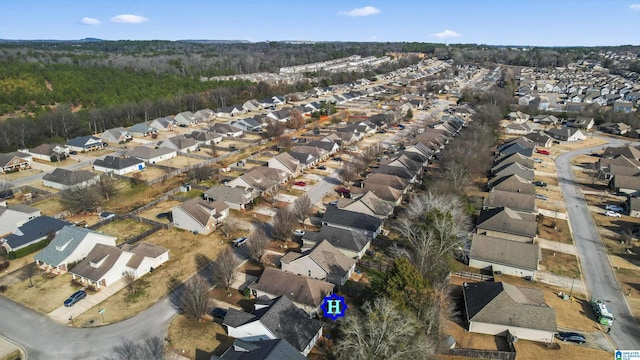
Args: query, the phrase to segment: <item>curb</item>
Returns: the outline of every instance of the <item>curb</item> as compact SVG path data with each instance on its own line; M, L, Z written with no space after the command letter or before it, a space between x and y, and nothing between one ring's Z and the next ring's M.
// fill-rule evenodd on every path
M0 341L2 340L16 347L20 353L21 357L22 360L28 360L28 355L26 350L23 346L4 336L0 335Z

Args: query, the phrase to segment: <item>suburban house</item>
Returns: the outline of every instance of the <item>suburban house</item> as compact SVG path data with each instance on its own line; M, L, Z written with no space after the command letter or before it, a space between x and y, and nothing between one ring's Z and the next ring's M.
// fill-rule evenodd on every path
M217 108L215 111L215 115L218 117L231 117L243 114L247 111L241 106L235 105L237 106L229 106Z
M537 147L543 147L548 148L552 146L553 142L554 142L552 137L551 137L545 133L540 131L535 131L525 135L525 139L526 138L536 143Z
M595 118L589 117L579 117L574 120L575 121L568 122L568 126L569 125L576 128L588 130L592 129L595 124L594 119Z
M96 184L101 176L86 170L77 170L73 171L62 168L56 168L50 173L45 174L42 179L44 186L61 190L65 190L76 186L87 187Z
M47 246L39 253L34 258L38 267L42 268L47 271L52 271L59 274L67 271L67 266L72 263L78 262L86 257L96 244L100 244L116 246L116 237L109 236L92 230L73 226L64 226Z
M532 131L531 127L525 123L515 123L511 124L508 124L505 128L505 134L521 135L525 135L531 133Z
M375 238L382 232L382 228L384 223L384 219L362 213L339 209L336 205L328 205L321 221L323 226L329 226L352 230L360 231L368 237Z
M22 150L20 151L32 156L32 158L38 159L46 161L55 162L60 161L66 159L69 155L69 149L67 146L53 143L55 144L42 144L34 148L27 150Z
M252 314L229 308L222 324L227 327L227 332L230 337L247 341L253 341L282 339L289 343L300 353L305 356L311 351L322 334L323 323L319 320L310 318L307 313L300 309L286 295L274 298L265 306L256 303L255 309ZM287 359L294 359L298 357L280 357L272 358L276 360ZM242 359L238 357L232 360ZM266 356L259 359L267 359Z
M213 110L209 109L200 109L195 112L194 115L196 119L196 121L201 122L207 122L211 121L215 119L215 114Z
M280 360L284 359L291 360L306 360L307 358L285 340L281 339L249 341L235 339L230 347L220 356L212 355L210 360Z
M28 169L31 167L32 157L30 154L26 154L21 152L13 152L9 153L0 153L0 173L8 173L26 169Z
M526 137L519 137L519 138L506 142L498 148L498 153L501 155L507 155L512 154L516 152L528 157L531 157L537 145L537 143L533 141Z
M515 163L522 165L527 168L533 169L535 164L534 160L528 157L522 155L518 153L514 153L514 154L498 156L495 160L493 169L497 169L498 167L506 164Z
M229 206L223 201L208 202L198 197L188 200L172 208L173 223L175 227L193 232L195 234L200 234L207 235L214 231L217 224L225 220L229 215Z
M246 210L249 204L252 204L254 199L257 197L257 194L247 188L239 187L241 186L233 187L221 185L217 185L210 188L204 192L203 196L205 201L222 201L228 205L231 209L240 210Z
M258 111L262 110L262 106L260 104L256 99L252 99L247 101L241 106L248 112Z
M501 336L514 336L520 339L549 343L553 342L554 336L557 332L555 308L548 306L545 302L543 293L540 289L516 287L502 282L463 283L463 295L465 306L465 313L468 326L470 332Z
M263 128L263 123L258 119L251 117L240 119L231 123L231 125L246 132L261 132Z
M135 124L128 129L129 133L132 135L137 136L141 136L145 137L150 136L152 137L157 136L158 132L159 133L158 129L150 125L146 122L142 123L139 123Z
M640 161L628 158L624 155L616 155L611 158L602 157L598 160L597 169L603 175L605 179L609 179L614 176L618 175L627 176L631 176L640 175Z
M271 168L282 170L288 173L290 177L294 178L300 175L301 169L300 161L292 156L288 152L283 152L273 157L268 160L268 167Z
M0 201L0 236L14 232L20 226L28 221L41 215L40 210L23 204L7 204L6 201Z
M54 235L65 226L71 224L65 221L46 216L38 216L21 225L11 234L0 240L0 244L5 247L7 252L15 251L47 239L47 236Z
M187 137L184 135L177 135L179 136L174 136L162 141L158 142L157 146L171 149L176 151L185 153L197 151L199 147L198 143L192 138Z
M286 171L263 166L258 166L250 169L242 175L230 181L226 186L235 187L240 187L253 189L258 195L269 194L277 190L281 186L285 185L289 177L288 173Z
M361 231L340 228L328 226L322 226L319 232L308 231L302 236L303 248L310 248L326 239L335 248L339 250L345 255L350 258L358 259L362 257L370 245L372 238L366 235Z
M609 182L609 188L615 192L619 194L625 194L635 196L640 190L640 175L632 176L618 175L614 175Z
M66 145L70 150L80 152L85 152L103 149L104 145L103 141L99 138L94 136L88 135L90 136L83 136L74 138L67 141Z
M536 214L538 210L535 204L535 195L533 194L515 192L498 190L492 190L484 200L483 209L489 209L499 207L507 207L516 211Z
M374 192L368 191L362 194L354 194L349 198L339 198L337 206L340 209L369 215L384 219L393 214L395 202L386 201L377 196Z
M126 156L134 158L144 161L146 163L153 164L167 160L173 158L177 157L177 151L166 147L161 147L155 148L142 145L127 151Z
M374 173L368 175L364 182L368 184L375 184L387 186L391 187L398 190L402 191L403 195L408 190L410 185L407 180L397 176L379 173Z
M603 152L603 157L608 158L614 158L619 155L623 155L628 159L640 160L640 150L636 147L628 145L629 146L609 147L605 148Z
M521 178L529 181L533 181L534 177L534 169L526 167L516 162L506 164L502 163L495 166L491 169L492 177L500 177L512 175L517 175Z
M345 255L330 244L327 240L323 240L311 249L301 253L290 251L283 256L280 261L282 270L288 272L317 279L324 280L339 286L344 285L355 269L356 260Z
M469 267L481 269L513 276L534 278L535 273L538 269L538 265L541 259L541 251L538 244L524 243L476 234L473 234L469 259Z
M476 227L477 234L506 239L507 240L532 243L537 235L537 224L535 214L521 213L506 207L498 207L496 208L481 210Z
M145 161L132 157L116 157L108 155L103 159L96 159L93 164L93 168L95 171L99 171L107 173L114 173L118 175L122 175L136 171L143 170L146 166Z
M388 202L392 204L392 206L398 206L402 199L403 191L395 188L391 186L381 184L371 183L366 180L360 183L360 187L351 187L351 195L352 199L356 195L362 195L367 193L371 193L381 200Z
M640 217L640 198L634 197L627 197L627 199L625 202L625 208L627 212L627 214L631 217L636 217L636 218Z
M225 137L238 137L242 136L244 132L242 130L227 123L217 123L210 127L210 131L212 131L220 134Z
M379 167L372 169L374 174L383 174L396 176L406 180L407 181L412 184L418 180L418 174L409 170L405 167L401 166L380 165Z
M624 135L631 130L631 126L621 122L617 123L604 123L600 125L599 126L599 130L603 132L610 133L616 135Z
M101 139L103 142L114 143L118 144L127 142L132 140L133 136L129 132L128 130L123 127L118 127L111 129L107 130L101 135Z
M198 144L203 145L210 145L220 143L223 139L223 135L213 132L205 131L201 131L194 130L190 134L186 134L185 137L191 138L195 140Z
M174 119L167 117L163 117L155 119L148 125L160 131L173 131L177 125L177 124Z
M182 112L176 115L175 114L174 120L178 126L185 127L193 126L194 125L198 123L198 121L193 113L189 111L185 111L187 112Z
M157 268L161 265L169 260L169 250L165 248L142 242L134 246L125 245L122 249L115 246L100 244L96 244L82 261L75 266L69 272L74 280L78 280L87 286L92 286L97 289L108 286L122 279L129 273L136 279Z
M488 190L500 190L504 191L517 192L529 194L535 194L536 190L535 186L531 182L524 179L517 175L513 174L500 177L496 177L489 180L488 185Z
M254 296L258 298L265 296L270 299L285 295L299 308L303 310L309 315L306 316L312 316L320 312L320 308L325 296L332 294L334 289L335 285L321 280L317 280L306 276L301 276L272 268L265 268L262 274L258 280L248 286Z
M550 136L559 141L568 142L572 142L585 140L587 137L582 130L575 128L565 127L560 128L556 128L548 129L547 132Z

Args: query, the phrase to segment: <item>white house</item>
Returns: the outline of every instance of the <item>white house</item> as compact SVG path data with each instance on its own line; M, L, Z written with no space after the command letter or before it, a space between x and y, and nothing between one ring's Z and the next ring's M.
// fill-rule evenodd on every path
M475 234L473 234L469 259L469 266L473 268L481 269L493 272L499 272L506 275L521 277L534 277L541 259L540 249L538 244L523 243L504 239Z
M302 253L294 252L287 252L281 259L281 270L296 274L326 281L334 284L340 286L344 285L355 268L356 260L348 257L331 245L327 240L323 240L311 249Z
M122 175L136 171L143 170L146 166L145 162L137 158L131 157L124 158L111 156L109 155L103 159L99 159L95 160L93 164L93 168L95 171L99 171L107 173L114 173L118 175Z
M166 147L153 148L145 146L139 146L132 149L127 152L127 156L139 159L144 161L148 163L154 164L160 162L173 158L177 157L177 151Z
M40 210L32 207L20 204L7 204L6 201L0 201L0 236L7 234L13 233L18 227L32 219L33 219L41 215Z
M19 150L28 154L37 159L53 162L62 160L69 156L69 148L66 146L58 144L42 144L34 148L26 150Z
M67 141L66 145L70 150L80 152L85 152L102 149L104 146L103 142L100 138L93 136L82 136L71 139Z
M73 171L62 168L57 168L50 173L45 174L42 179L44 186L61 190L65 190L74 186L80 186L87 187L95 184L98 182L100 175L84 170L77 170Z
M71 226L64 226L58 233L52 241L39 253L34 258L37 265L45 270L60 273L67 272L68 264L80 261L86 257L96 244L100 244L116 246L116 237L109 236L95 231L79 227Z
M284 152L273 157L268 160L268 167L285 171L292 177L296 177L300 175L301 169L300 161L295 158L288 153Z
M20 152L13 152L9 153L0 153L0 173L5 173L17 171L31 168L32 156L28 154Z
M212 202L208 202L196 197L172 208L173 226L199 234L208 235L214 230L217 225L229 216L229 206L223 201L219 200Z

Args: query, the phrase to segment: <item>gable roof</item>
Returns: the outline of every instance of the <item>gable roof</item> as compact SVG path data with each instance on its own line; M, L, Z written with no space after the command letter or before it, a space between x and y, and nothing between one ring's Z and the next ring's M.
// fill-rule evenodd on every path
M17 230L3 239L13 250L31 242L45 238L51 233L58 231L67 225L71 225L70 223L65 221L46 216L38 216L19 226Z
M379 173L373 173L368 175L364 182L368 184L377 184L392 187L392 188L404 191L409 185L409 182L405 179L394 175Z
M259 279L248 287L276 296L280 296L285 295L295 302L316 308L323 302L323 297L333 292L334 285L327 282L293 274L272 268L265 268Z
M23 153L19 152L13 152L9 153L0 153L0 167L4 167L5 166L16 157L21 159L25 161L23 162L27 162L30 160L28 160L31 156L28 154Z
M144 164L144 161L133 157L129 157L125 158L108 155L103 159L96 159L93 164L95 166L103 167L105 168L119 170L127 168L141 164Z
M213 355L210 360L305 360L308 359L284 339L274 339L254 341L247 341L239 339L235 339L230 347L220 356Z
M272 158L280 162L288 170L292 173L294 173L299 170L300 165L300 161L292 156L288 153L284 152L279 154Z
M97 137L89 135L90 136L84 136L76 137L67 141L66 144L67 145L78 147L84 147L87 143L92 142L96 142L102 144L101 139Z
M640 190L640 176L631 176L619 175L615 175L612 180L613 187L623 189Z
M535 194L536 190L534 185L516 174L512 174L494 178L489 180L488 187L493 190L499 190L532 194Z
M65 149L65 146L60 144L53 143L51 144L43 144L39 145L36 147L29 150L29 153L43 155L50 156L54 154L54 150L57 148Z
M538 146L546 147L548 145L553 141L551 137L543 132L535 131L525 135L526 138L531 140L535 142Z
M508 164L500 165L491 169L494 177L500 177L502 176L516 174L522 178L530 181L534 179L534 170L526 167L516 162Z
M515 162L532 169L534 168L534 161L530 158L523 155L519 153L514 153L512 154L508 154L497 157L494 163L494 168L496 168L500 165L507 164Z
M311 259L327 273L342 277L346 275L349 271L356 263L356 259L350 259L337 249L327 240L322 240L309 250L302 253L292 252L286 253L281 259L282 263L288 264L302 257L308 257Z
M617 155L624 155L626 158L631 159L640 160L640 150L633 146L622 146L620 147L608 147L604 149L603 156L608 158L613 157Z
M538 244L525 243L498 238L473 233L469 258L476 259L492 263L523 269L532 270L537 270L539 262L541 258L540 249Z
M555 309L547 305L544 301L544 296L541 290L530 288L523 288L500 282L480 282L478 283L464 283L463 292L467 311L467 316L470 321L514 326L553 332L557 332Z
M199 197L195 197L186 201L181 204L176 206L176 208L180 208L202 226L206 226L212 217L219 217L222 211L228 208L228 205L222 201L207 202Z
M339 198L337 208L352 211L360 204L364 206L368 209L371 215L385 218L393 212L394 208L394 203L384 200L379 197L372 191L368 191L363 194L353 195L349 198Z
M531 194L497 190L495 190L488 193L488 195L484 201L484 207L507 207L517 211L523 211L532 213L536 211L535 200L535 195Z
M534 238L537 233L537 224L535 215L531 214L519 213L507 207L499 207L491 209L482 210L478 218L477 229L480 230L488 230L529 237Z
M81 277L97 282L101 280L105 274L110 271L121 256L130 256L129 254L125 254L121 249L115 246L100 244L96 244L83 260L78 263L70 272Z
M205 198L223 201L235 204L243 205L251 202L255 197L253 192L241 187L236 187L234 188L222 185L217 185L210 188L204 192Z
M348 250L348 251L359 252L369 245L371 238L360 231L346 229L330 226L322 226L319 232L307 231L303 236L303 240L311 241L317 243L326 240L336 248Z
M149 160L160 156L167 155L172 153L176 153L176 150L165 147L153 148L142 145L143 146L138 146L132 149L127 152L127 156L130 157L137 158L143 160Z
M114 244L116 238L102 234L92 230L71 226L64 226L50 243L39 253L34 258L34 259L49 265L56 266L60 265L65 260L89 234L93 234L113 239Z
M328 205L324 215L322 218L322 222L324 223L347 227L355 229L360 229L375 232L381 227L384 221L377 217L361 213L339 209L336 205Z
M86 170L69 170L62 168L56 168L50 173L48 173L43 176L43 180L49 181L68 186L73 186L99 177L99 175Z

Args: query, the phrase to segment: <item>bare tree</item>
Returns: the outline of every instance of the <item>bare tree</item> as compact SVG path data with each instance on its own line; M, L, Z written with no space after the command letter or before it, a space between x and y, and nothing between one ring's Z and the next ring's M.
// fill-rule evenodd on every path
M135 294L137 291L137 287L135 274L131 271L126 271L124 277L125 282L127 288L131 294Z
M236 268L240 265L240 262L234 254L233 250L227 247L219 253L215 260L211 263L212 269L212 277L215 284L223 286L228 291L230 287L237 278Z
M377 298L363 306L363 314L351 314L339 322L342 336L336 345L336 352L339 359L359 360L380 359L394 360L415 359L427 359L434 351L434 347L430 340L420 333L420 325L412 314L402 312L395 303L386 298Z
M287 123L287 126L292 129L299 129L303 128L306 123L305 119L301 112L298 110L293 109L291 112L289 119Z
M95 187L84 185L76 185L62 192L61 201L69 211L77 213L78 212L83 212L93 210L99 203L96 194Z
M166 357L163 340L160 337L154 336L152 337L148 337L141 341L135 342L129 339L123 338L121 343L113 347L112 351L115 356L109 359L122 360L159 360L166 359Z
M227 217L220 225L219 223L219 228L222 232L227 239L230 236L231 232L235 231L238 227L238 221L233 218Z
M346 163L341 170L340 175L340 176L345 183L349 186L351 182L359 178L359 175L357 167L351 163Z
M99 179L96 185L98 192L104 199L108 201L109 199L117 194L119 189L118 182L112 177L108 174L102 174Z
M245 245L249 253L249 257L259 263L262 257L265 253L266 248L270 240L262 227L260 227L254 231Z
M145 344L149 354L151 355L151 359L164 359L166 354L165 355L165 350L164 343L163 339L157 336L153 336L144 339L144 344Z
M209 287L207 281L197 274L185 284L184 291L181 298L181 308L185 315L194 319L200 321L202 316L206 314L210 304L208 291Z
M309 214L313 206L310 199L307 194L305 194L296 199L293 205L293 210L299 222L303 223Z
M9 181L2 179L0 179L0 194L2 194L6 193L14 187L13 183L12 183Z
M362 153L363 158L368 162L372 162L382 154L383 150L381 145L378 143L375 144L365 148Z
M460 191L464 190L464 187L469 183L469 179L467 166L465 162L449 161L445 166L444 176L449 182L453 190Z
M203 166L195 168L189 172L189 177L192 181L199 182L204 181L210 178L213 173L213 169L211 167L207 166Z
M35 262L31 263L30 262L29 260L25 260L25 264L24 268L27 276L28 276L29 280L29 286L30 288L34 287L34 285L32 281L32 277L36 274L37 268Z
M290 237L292 232L297 224L296 216L293 211L288 208L282 208L284 209L279 209L273 219L273 234L275 238L280 240L285 241Z
M265 134L270 138L274 138L279 137L284 133L285 129L285 128L284 124L279 121L275 120L274 121L270 121L265 128Z

